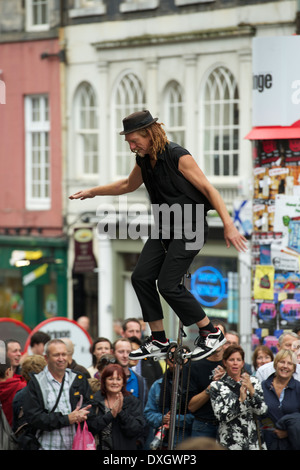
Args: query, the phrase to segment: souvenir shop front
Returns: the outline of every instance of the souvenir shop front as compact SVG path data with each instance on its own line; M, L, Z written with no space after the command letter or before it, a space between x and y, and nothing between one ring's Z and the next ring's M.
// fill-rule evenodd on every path
M246 138L253 142L253 215L252 252L252 348L264 343L276 352L278 337L285 331L300 331L300 80L300 36L278 37L257 38L253 39L253 128Z

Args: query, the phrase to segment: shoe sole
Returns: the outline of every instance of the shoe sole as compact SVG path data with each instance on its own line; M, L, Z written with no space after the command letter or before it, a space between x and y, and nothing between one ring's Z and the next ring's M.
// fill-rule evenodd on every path
M224 344L227 342L226 338L222 338L224 339L221 341L214 347L209 351L205 352L205 353L198 356L193 357L193 353L191 353L190 358L192 362L198 361L204 358L208 357L213 354L216 350Z
M129 355L129 359L132 360L138 360L152 357L153 358L157 358L157 360L164 359L167 357L167 351L165 352L160 352L156 351L156 352L145 354L137 356L133 356L135 357Z

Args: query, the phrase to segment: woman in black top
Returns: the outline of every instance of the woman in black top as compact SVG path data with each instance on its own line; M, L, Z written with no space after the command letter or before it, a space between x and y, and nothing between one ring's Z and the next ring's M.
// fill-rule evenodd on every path
M146 425L140 400L126 391L126 376L122 367L117 364L111 364L106 366L101 375L101 389L95 393L93 400L93 409L89 416L88 423L89 430L98 438L98 443L97 448L100 450L136 450L138 442Z

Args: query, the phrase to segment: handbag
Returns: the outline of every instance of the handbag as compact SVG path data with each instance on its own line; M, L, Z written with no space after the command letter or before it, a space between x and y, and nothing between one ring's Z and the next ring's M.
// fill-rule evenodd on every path
M265 446L262 440L261 430L259 422L257 415L253 413L253 418L255 422L257 434L259 450L266 450Z
M81 425L82 424L78 424L76 433L74 437L72 448L72 450L96 450L96 446L94 437L90 431L89 432L88 427L86 421L85 421L82 428Z
M14 436L18 445L18 449L21 450L38 450L40 447L39 438L42 433L41 431L37 436L35 432L30 425L27 422L22 425L15 431Z
M10 426L4 413L1 403L0 404L0 450L17 450L18 448L17 442L12 431Z

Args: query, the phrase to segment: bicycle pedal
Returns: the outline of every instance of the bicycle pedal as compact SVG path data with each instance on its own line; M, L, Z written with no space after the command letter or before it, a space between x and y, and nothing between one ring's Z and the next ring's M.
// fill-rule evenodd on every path
M182 354L182 358L185 359L190 359L192 355L192 352L190 352Z

